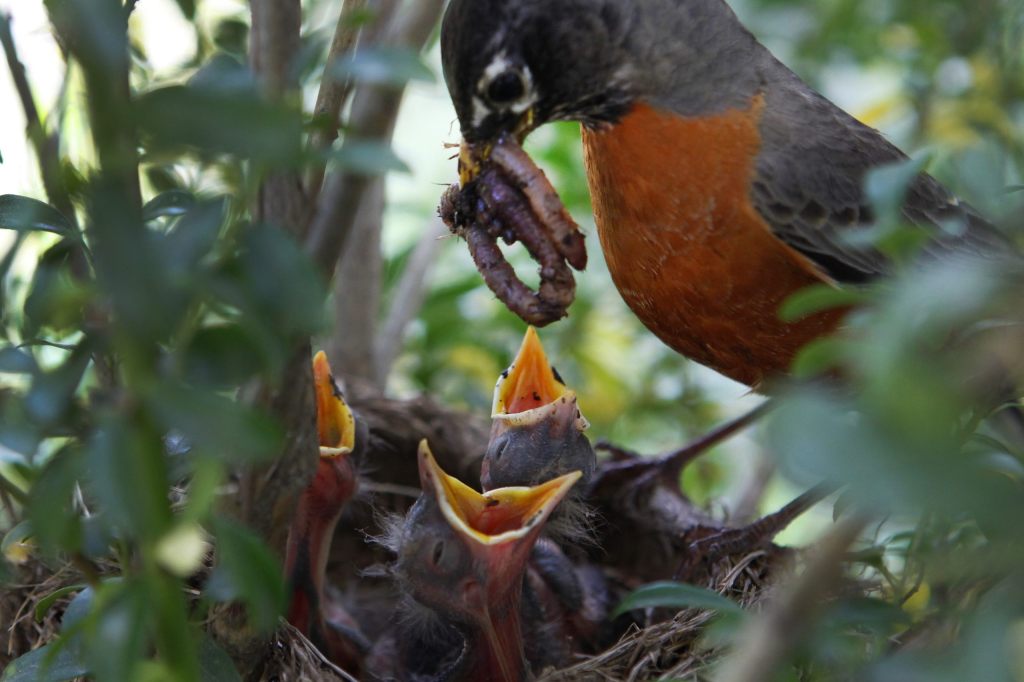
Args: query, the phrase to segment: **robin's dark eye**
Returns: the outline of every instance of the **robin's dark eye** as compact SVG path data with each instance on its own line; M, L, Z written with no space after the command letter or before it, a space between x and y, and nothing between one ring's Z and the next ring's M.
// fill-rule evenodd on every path
M522 74L514 70L508 70L498 75L487 85L486 96L490 103L497 105L505 105L513 103L521 99L526 93L526 86Z

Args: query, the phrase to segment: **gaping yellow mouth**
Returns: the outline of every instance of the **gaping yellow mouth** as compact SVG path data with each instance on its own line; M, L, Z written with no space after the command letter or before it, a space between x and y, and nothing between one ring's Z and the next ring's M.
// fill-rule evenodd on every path
M547 405L570 393L550 364L534 327L530 326L527 330L519 351L512 364L501 376L496 385L492 408L492 416L520 414Z
M424 439L419 446L420 473L424 489L430 486L448 523L462 535L486 546L516 541L527 536L533 529L544 522L582 475L581 471L575 471L534 487L511 487L498 489L482 494L445 473L436 461Z
M350 453L355 448L355 420L351 410L345 401L333 378L330 366L325 353L320 350L313 359L314 384L317 412L317 425L321 457L334 457Z

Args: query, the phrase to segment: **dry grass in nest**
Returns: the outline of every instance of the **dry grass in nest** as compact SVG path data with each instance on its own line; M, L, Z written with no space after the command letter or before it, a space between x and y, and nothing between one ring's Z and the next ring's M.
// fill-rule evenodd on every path
M304 636L296 628L283 621L267 645L266 655L260 670L251 678L264 682L357 682L354 678L332 663Z
M37 622L35 615L36 605L48 595L66 586L80 582L80 575L69 563L61 566L55 571L38 559L31 559L19 568L10 584L5 586L0 599L0 670L4 669L12 660L53 640L59 633L64 610L76 593L59 598Z
M699 646L699 640L715 614L702 609L686 609L665 620L651 616L645 627L634 625L611 647L602 653L586 658L567 668L543 674L540 682L566 682L571 680L629 682L662 679L702 679L702 675L716 659L717 650ZM767 548L732 557L724 557L714 562L703 586L725 595L745 608L755 607L762 599L772 579L786 559L788 551L770 544ZM652 615L666 615L663 610Z

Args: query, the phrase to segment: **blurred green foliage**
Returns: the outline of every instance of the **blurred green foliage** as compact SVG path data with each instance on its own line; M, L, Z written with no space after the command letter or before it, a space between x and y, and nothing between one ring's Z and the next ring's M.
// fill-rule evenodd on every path
M246 63L247 18L233 15L194 22L195 57L172 72L157 74L118 1L49 0L58 29L71 32L69 86L45 118L79 154L65 157L60 173L75 208L74 216L28 197L0 196L0 228L18 232L0 267L3 283L0 362L0 491L14 504L0 515L6 563L25 551L113 568L118 578L93 576L65 612L61 639L10 666L3 679L63 679L89 671L102 679L225 679L224 656L197 627L213 602L244 601L256 627L272 628L284 600L278 566L258 537L215 512L215 491L232 464L265 460L277 451L282 433L263 414L231 399L236 387L280 372L296 339L326 331L325 286L288 233L250 219L256 188L271 167L305 169L323 159L302 146L303 136L320 124L293 102L275 105L264 100ZM839 299L810 295L790 304L789 314L857 299L866 307L852 319L853 335L812 344L797 361L799 375L839 367L851 382L847 391L811 382L788 385L764 438L790 481L808 485L826 478L846 486L835 512L867 509L886 519L854 554L854 579L872 596L835 602L783 679L1022 680L1024 579L1018 529L1024 474L1022 443L1001 422L999 406L1022 380L1021 275L1015 264L965 261L907 270L892 282ZM733 4L751 28L808 81L889 135L961 195L981 208L1019 242L1024 222L1024 2L998 0L738 0ZM555 125L536 132L529 145L579 222L589 227L591 261L568 319L543 332L545 343L600 437L652 452L675 446L732 411L742 391L668 351L637 323L621 303L598 254L575 125ZM462 245L449 239L441 251L423 308L412 325L389 385L398 392L422 392L485 415L494 381L518 344L524 327L485 290ZM396 53L351 60L335 67L348 76L389 83L432 75L412 54ZM319 81L334 4L309 4L300 71L307 91ZM724 457L711 457L684 481L697 500L735 488L742 478ZM330 162L371 174L403 168L390 149L372 147L352 157L329 151ZM397 238L385 253L385 301L399 281L414 245ZM394 203L423 223L445 178L414 178L427 189L425 203L393 196ZM199 570L208 540L217 544L219 560L208 577ZM885 181L875 200L893 203L901 185ZM177 1L185 17L199 16L203 2ZM892 215L878 235L902 234ZM516 251L512 259L525 274L533 263ZM678 603L707 604L685 590ZM196 602L184 599L186 585L202 595ZM183 567L167 557L198 556ZM1002 381L1006 394L984 390ZM21 253L33 267L15 267Z

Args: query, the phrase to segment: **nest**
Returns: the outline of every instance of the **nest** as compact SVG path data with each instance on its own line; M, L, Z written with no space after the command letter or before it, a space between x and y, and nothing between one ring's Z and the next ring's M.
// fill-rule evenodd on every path
M662 609L648 614L646 625L632 624L618 642L601 653L583 658L578 662L564 669L544 673L539 679L543 682L582 680L626 682L661 679L703 679L702 674L716 661L719 649L701 639L716 615L706 610L688 609L673 614ZM725 557L715 562L704 586L727 596L746 608L755 608L765 594L773 577L789 559L790 551L773 546L738 556Z
M354 682L356 679L329 661L312 643L295 628L284 621L267 644L262 665L250 678L262 682Z
M70 564L61 565L55 570L34 557L19 567L11 582L0 593L0 644L0 670L4 669L13 659L53 641L59 633L63 614L74 593L61 597L37 620L35 616L36 605L44 598L60 589L80 582L80 576Z
M677 476L648 476L649 469L621 457L608 464L606 485L596 487L589 501L594 515L567 514L587 530L585 542L570 534L567 542L575 559L598 566L608 580L610 606L643 583L673 578L721 593L744 607L756 607L777 575L790 568L794 552L772 544L771 537L808 503L770 515L750 526L754 531L738 543L724 536L737 529L713 519L679 492ZM417 419L390 419L394 406L389 401L384 406L363 404L363 414L370 414L371 431L380 452L366 478L367 497L347 509L334 537L328 569L328 582L337 587L372 640L388 627L398 593L385 575L367 575L368 570L392 560L387 548L367 541L367 535L382 535L379 525L386 513L402 514L418 493L414 469L409 466L417 442L413 436L438 421L449 425L435 435L440 451L453 453L447 464L455 471L479 471L478 461L458 458L457 453L480 452L487 435L483 428L453 428L469 422L438 419L430 407L415 405ZM707 611L657 609L618 618L603 641L538 676L543 680L641 680L671 678L700 679L721 652L705 634L715 615ZM57 600L37 622L34 612L37 603L60 588L84 582L73 565L49 565L34 558L19 568L13 583L0 596L1 669L15 658L52 641L59 635L61 618L74 593ZM244 667L245 680L349 680L354 679L331 662L303 635L285 622L269 640L249 640L255 647L241 654L230 645L232 632L243 638L244 614L239 614L239 628L228 627L228 636L211 627L211 633ZM194 576L186 587L191 601L198 597L202 576ZM102 573L117 573L113 565L99 567ZM407 434L393 425L411 424Z
M688 609L674 614L662 609L647 613L644 624L632 623L615 644L599 654L583 657L564 669L545 671L539 678L545 682L580 680L634 681L667 678L701 679L701 674L716 660L717 648L705 646L702 636L715 615L707 611ZM37 559L22 566L16 580L0 597L0 622L4 623L0 670L18 656L53 641L59 635L61 618L74 593L58 598L38 622L34 616L35 606L41 599L61 588L79 583L80 577L71 564L62 565L55 570ZM352 677L333 664L304 636L284 621L263 648L260 665L247 677L261 682L352 681ZM746 607L755 606L762 598L773 577L791 554L788 550L771 546L738 556L723 557L712 564L704 586L726 595Z

